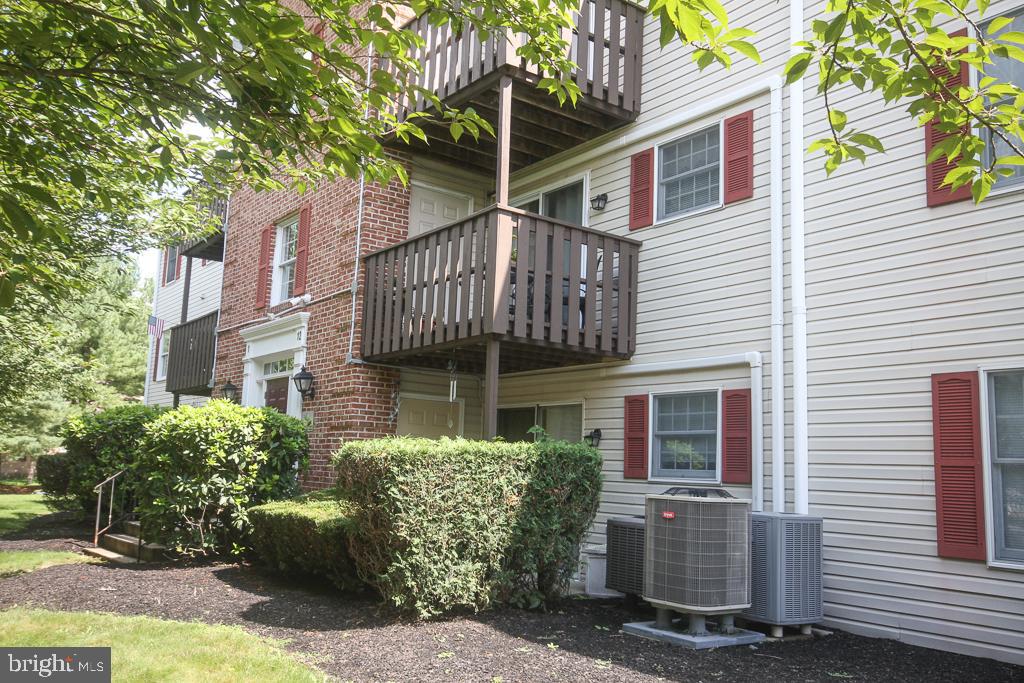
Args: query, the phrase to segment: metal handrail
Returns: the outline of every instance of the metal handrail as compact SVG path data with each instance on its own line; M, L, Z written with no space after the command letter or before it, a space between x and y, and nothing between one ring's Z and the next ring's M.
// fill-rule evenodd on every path
M116 520L113 517L114 500L117 480L125 475L125 470L120 470L95 486L93 491L98 494L94 533L94 545L98 545L100 535L106 532L123 519L126 515L122 507L121 513ZM101 529L100 527L102 515L103 499L103 491L107 484L111 485L107 513L107 525Z

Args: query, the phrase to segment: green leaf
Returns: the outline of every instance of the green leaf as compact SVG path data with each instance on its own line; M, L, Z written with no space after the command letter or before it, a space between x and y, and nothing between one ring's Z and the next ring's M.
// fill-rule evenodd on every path
M784 72L786 75L786 84L791 84L801 79L809 66L812 57L811 53L806 52L795 55L788 60L784 68Z
M842 132L846 125L847 121L847 115L839 109L831 109L829 112L829 120L832 127L838 132Z
M734 40L726 44L733 49L759 64L761 63L761 58L755 46L748 42L740 40Z
M77 188L81 189L85 187L87 178L84 169L77 167L70 168L69 174L70 182Z

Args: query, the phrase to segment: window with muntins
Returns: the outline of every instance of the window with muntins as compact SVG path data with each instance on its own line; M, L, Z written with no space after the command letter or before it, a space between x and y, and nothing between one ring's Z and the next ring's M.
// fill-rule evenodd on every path
M991 475L991 497L995 559L1024 562L1024 369L1009 371L992 372L988 376L988 422Z
M295 281L295 267L297 251L298 227L298 218L295 217L278 226L277 231L277 246L275 250L274 293L272 306L289 299L293 296Z
M165 265L163 283L167 284L176 280L179 276L178 267L179 269L179 262L178 253L179 247L176 245L165 248Z
M1002 57L993 55L993 63L985 67L985 76L995 77L1000 83L1009 83L1024 89L1024 64L1012 57ZM1016 155L1008 143L996 137L993 141L992 133L986 129L981 134L986 141L985 154L985 164L989 163L995 158ZM1014 172L1009 176L999 176L994 187L1002 187L1024 183L1024 166L1013 166L1009 168ZM1009 32L1024 32L1024 10L1017 13L1012 22L992 36L998 42L1000 36ZM1013 105L1013 99L1009 98L1004 100L990 103L995 106ZM989 22L981 26L986 37L990 37L988 34ZM1019 145L1024 145L1024 139L1016 138L1015 142ZM982 74L976 74L977 78L982 78Z
M658 175L657 219L661 220L720 204L721 167L720 128L717 124L704 130L662 145L658 149L657 163Z
M718 464L718 414L719 396L717 391L654 395L652 441L652 460L651 477L656 478L690 480L717 480Z
M171 340L171 335L170 331L164 331L160 341L159 355L158 360L156 378L158 380L164 380L166 379Z

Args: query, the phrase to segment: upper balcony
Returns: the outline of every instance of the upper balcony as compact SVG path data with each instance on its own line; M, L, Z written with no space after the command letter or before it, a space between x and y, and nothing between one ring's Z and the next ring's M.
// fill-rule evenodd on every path
M642 38L644 9L625 0L583 0L572 35L566 36L570 51L569 58L578 66L569 76L582 92L575 107L570 102L561 107L555 97L536 87L541 77L536 68L515 54L526 36L508 33L486 36L482 42L475 28L467 24L461 33L453 33L451 26L431 26L424 15L412 21L410 25L425 41L415 56L421 67L414 84L431 92L451 107L472 108L497 127L500 77L511 76L514 82L528 86L513 88L509 160L512 172L573 147L634 120L640 111ZM483 137L478 141L464 139L456 145L446 127L437 124L423 123L429 142L416 141L409 144L415 151L463 166L493 172L498 153L496 141ZM400 119L431 106L423 97L406 97L392 112Z
M209 214L219 219L218 228L212 234L184 241L180 245L182 255L194 258L201 258L210 261L223 261L225 235L227 220L228 202L227 198L214 198L209 207Z
M471 216L367 256L363 322L362 355L369 361L428 368L446 368L453 359L460 371L479 373L485 370L488 341L501 342L498 374L628 358L635 351L638 253L639 242L504 206L493 206Z
M172 393L210 396L216 347L216 332L218 320L218 312L213 312L206 315L170 328L170 341L165 390Z

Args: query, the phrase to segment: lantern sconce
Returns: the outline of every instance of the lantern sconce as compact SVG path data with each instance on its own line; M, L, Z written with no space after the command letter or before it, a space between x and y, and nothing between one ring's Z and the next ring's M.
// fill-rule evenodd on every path
M238 387L229 380L222 386L221 391L222 397L230 402L237 402L238 396Z
M602 437L602 433L601 429L594 429L585 436L584 438L587 444L592 447L596 448L598 447Z
M300 371L295 374L292 378L296 388L304 399L311 399L315 396L314 377L310 371L303 365Z
M607 193L602 193L593 197L592 197L590 201L591 209L595 211L603 211L605 208L607 203L608 197Z

